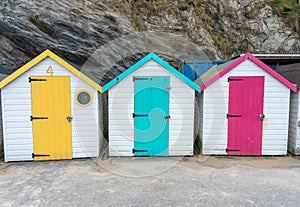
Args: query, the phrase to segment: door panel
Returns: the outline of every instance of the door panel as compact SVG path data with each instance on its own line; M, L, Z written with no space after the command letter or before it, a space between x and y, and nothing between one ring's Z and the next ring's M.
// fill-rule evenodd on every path
M228 134L227 155L261 155L262 151L262 127L263 121L260 119L260 115L263 114L264 90L264 77L258 76L238 76L234 77L229 77L229 92L228 121Z
M169 93L170 77L144 76L139 76L134 78L134 89L135 93L134 100L134 115L133 113L134 121L134 156L168 156L169 128L169 123L168 119L169 113Z
M40 76L38 77L31 77L32 105L32 118L33 129L34 155L33 153L34 160L49 160L72 159L72 124L67 120L67 116L71 116L70 89L70 77L54 77L56 76L46 77Z

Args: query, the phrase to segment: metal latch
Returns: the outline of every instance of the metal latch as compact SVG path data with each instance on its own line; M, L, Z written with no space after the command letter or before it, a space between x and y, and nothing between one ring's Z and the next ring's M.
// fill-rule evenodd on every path
M171 89L171 87L165 87L165 91L170 91Z
M242 115L233 115L227 114L226 116L227 118L234 117L242 117Z
M226 152L240 152L242 150L234 149L230 149L226 148Z
M43 154L36 154L32 153L32 158L36 157L40 157L49 156L51 155Z
M35 120L39 120L48 119L48 117L36 117L30 116L30 120L32 121Z
M169 114L168 116L164 116L165 121L166 120L169 120L171 117Z
M265 117L265 115L264 114L260 114L259 117L260 120L263 121Z
M137 114L133 113L132 117L133 115L133 118L138 117L145 117L149 115L147 114Z
M67 116L67 118L66 118L68 122L72 122L73 118L72 116Z
M148 150L144 150L132 149L132 153L139 152L148 152Z

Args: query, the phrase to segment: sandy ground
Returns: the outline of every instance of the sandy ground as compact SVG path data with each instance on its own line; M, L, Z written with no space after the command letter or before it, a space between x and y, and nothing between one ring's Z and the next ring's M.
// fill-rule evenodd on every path
M289 168L300 167L300 156L287 155L289 156L265 156L261 157L243 156L204 156L182 157L171 157L167 158L168 162L173 160L172 164L176 164L196 170L203 170L209 168L213 168L217 169L228 168L238 165L242 165L251 167L256 168L264 169L277 168ZM114 163L118 160L129 160L133 161L136 160L144 162L153 158L144 158L140 157L140 158L131 157L127 158L114 157L103 160L96 158L90 158L95 162L96 166L93 169L101 173L115 172L120 166ZM0 160L0 171L11 165L15 165L22 164L28 162L14 162L6 163L2 160ZM160 160L166 160L164 157ZM155 159L160 159L159 157Z
M298 202L300 193L300 157L287 156L281 157L225 157L221 156L201 157L139 158L127 157L123 158L113 157L106 160L94 159L76 159L69 161L20 162L8 163L0 162L0 206L223 206L285 206L294 205Z
M291 156L273 156L255 157L251 157L227 156L229 157L223 156L196 156L188 158L184 158L180 164L184 166L189 167L193 169L198 169L200 170L207 167L216 168L218 169L223 168L227 168L232 167L238 165L242 165L251 167L264 169L277 168L287 168L300 167L300 157L289 155Z
M153 159L149 158L137 158L133 157L129 158L118 158L116 157L105 160L92 159L98 164L95 166L95 170L103 173L108 172L117 174L121 174L127 176L145 176L160 173L165 171L177 165L193 169L199 171L211 168L216 169L223 169L232 167L237 166L247 166L259 169L287 169L291 168L300 167L300 157L290 155L288 156L269 156L259 157L243 156L245 157L237 156L204 156L182 157L156 158L154 159L159 159L160 164L155 166L155 168L151 168ZM134 172L134 175L129 173Z

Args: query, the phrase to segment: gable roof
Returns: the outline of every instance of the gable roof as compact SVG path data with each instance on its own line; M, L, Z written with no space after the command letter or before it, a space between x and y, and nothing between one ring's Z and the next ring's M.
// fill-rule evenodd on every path
M68 70L68 71L72 73L81 79L86 82L100 92L102 92L102 87L87 76L70 64L49 50L45 50L45 51L36 57L20 68L5 78L0 82L0 89L4 87L11 82L24 73L43 60L48 57L52 59Z
M102 91L104 92L108 90L115 85L121 81L133 72L140 68L143 65L149 61L152 60L156 61L159 64L167 70L169 71L188 85L192 88L198 92L200 92L200 87L181 73L155 54L151 52L151 53L147 55L139 61L133 65L125 71L124 72L120 74L105 85L102 87Z
M289 88L294 92L297 92L297 87L279 74L261 61L250 53L246 53L244 56L237 58L218 66L212 68L195 81L201 88L201 90L203 90L210 86L210 85L229 72L243 62L248 59L255 63L257 65L276 79L283 84Z
M282 65L277 68L276 71L285 78L294 84L300 85L300 63L293 63L295 64Z

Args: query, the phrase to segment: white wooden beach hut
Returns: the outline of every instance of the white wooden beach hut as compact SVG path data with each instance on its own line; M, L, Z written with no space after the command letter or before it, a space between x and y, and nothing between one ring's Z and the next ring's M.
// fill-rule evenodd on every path
M191 81L159 57L152 52L126 70L116 75L113 79L103 86L103 92L108 91L109 139L109 156L176 156L193 155L194 131L194 111L195 91L200 91L200 87Z
M200 129L199 136L202 142L202 153L205 155L215 154L216 155L285 155L287 151L288 132L290 97L290 91L297 92L296 86L291 83L251 54L249 52L243 56L213 68L208 71L195 81L201 88L202 92L199 96L199 107L202 115L200 119Z
M299 91L297 93L291 93L290 102L290 108L289 123L288 144L288 151L296 155L300 155L300 106ZM293 64L283 65L279 67L276 71L288 80L294 84L296 84L298 89L299 90L300 82L300 63L295 63Z
M4 153L5 161L44 160L51 160L68 159L84 157L97 157L99 154L99 144L100 134L99 125L98 94L101 90L100 86L77 69L50 51L47 50L20 68L0 82L3 129Z

